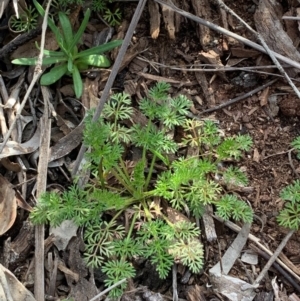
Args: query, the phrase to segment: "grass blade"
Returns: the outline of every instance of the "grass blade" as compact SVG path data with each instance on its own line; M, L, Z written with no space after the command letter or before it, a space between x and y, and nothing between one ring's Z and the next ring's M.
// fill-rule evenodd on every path
M36 58L21 58L17 59L15 59L11 62L14 64L19 65L36 65L38 59ZM64 62L68 60L64 57L45 57L47 58L43 58L42 65L50 65L56 63Z
M105 52L113 49L121 45L123 41L121 40L115 40L102 45L91 48L80 52L74 57L76 58L80 58L86 56L97 54L101 54Z
M72 52L71 43L72 45L73 36L73 32L71 24L68 17L63 13L61 12L59 12L59 19L63 33L65 43L68 51Z
M67 71L67 64L63 64L55 66L49 71L49 72L43 75L42 76L40 81L41 85L50 85L54 83L60 79Z
M73 49L78 43L83 34L84 31L87 25L91 14L90 9L87 9L86 14L85 12L84 18L78 30L73 38L73 40L70 46L70 49Z
M83 89L83 84L80 73L76 65L74 65L73 68L73 74L72 72L73 77L74 89L76 97L78 98L82 95Z
M89 55L78 59L76 62L77 63L81 64L81 63L98 67L106 68L104 67L110 67L111 64L109 60L106 56L102 55L97 55L93 54L95 55Z
M54 23L52 19L48 17L48 24L50 28L54 34L57 42L62 50L65 50L64 40L63 36L60 32L58 28ZM45 13L45 11L41 5L35 0L33 0L35 6L39 13L44 17Z

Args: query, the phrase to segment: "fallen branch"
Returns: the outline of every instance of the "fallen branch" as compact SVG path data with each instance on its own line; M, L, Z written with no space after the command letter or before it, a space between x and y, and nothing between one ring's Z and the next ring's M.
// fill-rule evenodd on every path
M226 5L224 3L222 0L215 0L221 8L222 8L233 16L247 28L250 32L256 36L256 37L260 42L269 56L280 72L286 79L289 84L300 100L300 93L298 89L292 81L279 62L271 50L266 43L261 34L256 31L250 26L240 17L232 10Z
M262 244L260 243L260 239L255 236L251 234L249 234L248 238L252 241L261 249L269 255L271 256L274 254ZM234 231L237 232L241 231L241 228L235 224L229 221L225 221L220 218L220 217L213 215L214 218L219 221L223 223L228 227ZM296 279L299 281L300 281L300 276L295 273L286 265L278 258L275 258L276 262L287 271Z
M243 37L232 32L212 23L194 15L178 8L179 7L175 6L171 0L161 1L163 0L153 0L161 4L173 9L176 12L196 22L206 26L218 32L231 37L241 42L250 47L267 54L266 50L262 46ZM300 63L299 63L284 56L273 51L270 52L278 59L288 64L293 67L300 69Z
M258 276L253 284L253 287L258 287L262 279L263 279L270 268L275 261L276 260L277 260L279 255L283 249L286 245L288 241L294 233L295 232L294 230L290 230L277 248L276 250L270 258L265 266Z
M247 98L260 91L271 85L277 81L277 79L274 79L263 85L259 87L254 89L249 92L235 98L231 99L226 102L224 102L217 106L203 111L200 113L201 115L207 113L213 112L214 111L219 110L235 103Z
M282 273L283 278L289 282L294 288L299 294L300 292L300 286L297 281L295 281L291 275L287 272L276 262L275 263L274 261L273 266L281 275ZM269 260L271 256L266 253L253 244L251 244L248 246L260 256L264 258L265 260Z

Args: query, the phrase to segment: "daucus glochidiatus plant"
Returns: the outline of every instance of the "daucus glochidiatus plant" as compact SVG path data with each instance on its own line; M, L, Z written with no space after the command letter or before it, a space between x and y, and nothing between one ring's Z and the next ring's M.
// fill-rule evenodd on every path
M88 265L96 268L100 267L107 274L106 285L110 285L125 277L132 277L136 274L130 260L136 256L147 258L154 264L160 277L165 279L175 261L185 265L194 273L199 272L203 265L203 249L199 238L200 232L196 224L188 219L176 222L170 219L162 203L166 203L175 210L182 212L189 211L193 217L201 217L205 205L210 204L214 205L219 216L225 219L231 219L252 222L252 209L234 194L226 194L222 186L228 184L244 185L248 182L245 174L234 165L220 169L219 165L225 160L232 162L241 158L244 152L250 149L252 142L248 135L222 138L215 122L190 120L187 116L191 103L183 94L171 99L168 94L170 86L165 83L157 83L149 92L148 96L139 102L139 109L146 118L146 124L132 124L133 108L130 97L123 93L112 96L105 106L102 117L96 122L92 122L92 113L85 120L84 142L91 150L86 157L92 176L90 183L81 190L75 184L61 195L54 193L45 193L30 216L35 223L49 223L54 226L59 225L64 219L72 219L79 225L85 227L86 259ZM185 156L183 150L191 146L199 149L199 155L191 157ZM184 130L180 141L176 143L170 132L180 128ZM113 296L119 296L127 285L126 284L112 291ZM124 225L120 218L124 214L128 215L131 223ZM134 160L129 153L134 147L138 152Z

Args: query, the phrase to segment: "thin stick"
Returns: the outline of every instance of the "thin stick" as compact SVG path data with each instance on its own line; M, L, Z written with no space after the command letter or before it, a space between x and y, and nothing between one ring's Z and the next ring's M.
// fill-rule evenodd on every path
M8 94L2 77L0 73L0 89L2 97L2 104L0 98L0 105L1 103L0 110L0 125L2 136L4 136L7 132L7 127L4 112L3 107L6 102L8 98Z
M47 181L47 172L48 166L47 162L49 161L50 153L51 121L49 111L49 96L50 94L48 88L42 85L42 91L44 102L44 112L43 116L41 120L41 131L39 155L38 171L37 184L36 195L37 199L46 191ZM34 287L35 299L38 301L45 301L45 290L44 267L44 235L44 224L35 226L35 278Z
M287 20L295 20L300 21L300 17L288 16L283 16L282 19Z
M259 87L254 89L249 92L235 98L231 99L228 101L223 103L218 106L205 110L200 113L201 115L207 113L213 112L214 111L219 110L235 103L253 95L258 92L262 90L271 85L277 81L277 79L274 79L263 85Z
M20 117L21 113L22 112L32 90L35 84L38 80L42 73L42 68L41 68L43 56L44 47L45 43L45 37L47 26L47 19L50 5L52 0L49 0L45 13L45 14L42 26L42 31L41 40L40 51L35 69L32 80L18 109L16 113L16 117L12 123L8 131L7 132L2 144L0 146L0 152L1 154L8 141L14 128L17 121Z
M287 272L276 262L274 262L272 266L280 273L282 274L283 278L287 281L296 289L299 294L300 292L300 286L296 280ZM253 244L251 244L248 246L258 254L258 255L263 257L264 259L269 260L270 256L265 252L263 251Z
M135 29L139 20L147 0L140 0L137 6L126 34L123 42L121 46L115 62L110 74L107 82L103 91L95 113L93 117L93 121L96 121L100 116L103 109L104 105L108 98L110 90L118 73L120 67L126 52L129 45ZM78 171L79 167L87 148L83 145L82 145L74 165L72 172L73 177Z
M46 189L47 173L49 153L51 121L49 117L48 104L46 89L42 87L42 90L44 98L44 113L41 126L44 131L43 135L41 135L40 146L40 158L38 167L37 192L37 199ZM45 301L45 290L44 267L44 225L40 225L35 227L35 283L34 287L35 297L36 301ZM40 51L34 73L32 81L17 112L16 117L9 130L11 132L15 124L15 122L19 117L31 92L33 87L42 73L42 63L45 40L45 36L47 28L47 21L50 5L52 0L49 0L46 8L42 26L42 30ZM2 143L3 147L0 153L1 153L10 136L10 132L6 137L6 140Z
M297 171L294 166L293 161L292 163L292 158L291 154L294 149L292 149L288 151L288 157L289 163L295 175L299 178L299 175Z
M286 245L288 241L294 233L295 232L294 230L290 230L277 248L273 255L270 258L265 266L261 272L258 276L253 284L254 287L258 287L261 281L265 276L267 272L278 257L282 250Z
M249 239L259 246L259 248L271 256L274 254L267 248L262 244L260 243L260 239L255 236L251 234L249 234L248 237ZM237 225L229 221L225 221L219 217L215 215L212 215L215 219L223 223L228 227L234 231L237 232L241 231L241 228ZM300 276L298 275L285 264L278 258L276 258L276 262L280 264L281 268L282 267L292 275L296 279L300 282Z
M261 66L241 67L222 66L214 64L208 64L186 65L185 67L181 67L174 65L168 65L151 61L140 56L139 56L135 58L147 62L152 65L159 66L163 68L167 68L173 70L177 70L187 72L218 72L222 71L226 72L235 71L245 71L249 72L262 74L269 75L277 77L282 77L284 76L280 74L268 73L270 72L259 71L259 69L272 69L276 68L276 65ZM292 78L295 82L300 82L300 80L298 79ZM210 67L205 69L201 68L195 68L198 67Z
M240 22L252 33L253 33L260 42L273 62L277 67L280 72L286 79L289 84L300 100L300 93L299 91L285 71L270 49L261 35L261 34L256 31L250 26L241 18L221 0L216 0L219 6L232 15Z
M179 7L175 6L171 0L167 0L166 2L162 0L153 0L167 7L172 9L176 12L196 22L208 27L213 30L231 37L255 49L264 53L267 53L265 49L260 45L251 41L232 32L212 23L194 15L187 12L178 8ZM299 63L273 51L271 51L277 59L279 59L284 62L296 68L300 69L300 63Z
M111 286L97 295L88 301L95 301L101 297L106 294L111 290L116 287L120 285L127 280L125 279L127 278L125 278L121 280Z

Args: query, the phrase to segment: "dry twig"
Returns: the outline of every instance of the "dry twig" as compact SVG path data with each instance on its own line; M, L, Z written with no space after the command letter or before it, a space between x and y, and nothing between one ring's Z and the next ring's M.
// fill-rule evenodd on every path
M252 241L261 249L268 254L268 255L273 256L273 253L267 248L262 244L260 243L260 239L255 236L251 234L249 234L248 238ZM229 221L225 221L220 218L217 216L213 215L214 218L223 223L228 227L234 231L238 232L242 229L240 227L233 223ZM275 259L277 263L287 271L296 279L299 281L300 281L300 276L295 273L286 265L278 258L276 257Z
M298 89L291 80L275 56L264 40L260 33L257 32L250 26L240 17L221 0L215 0L221 8L222 8L227 12L234 16L240 22L252 33L253 33L260 42L269 56L280 72L286 79L289 84L300 100L300 93Z
M165 0L167 1L159 0L153 0L172 9L176 12L196 22L206 26L218 32L231 37L237 40L246 45L264 53L267 53L265 49L260 45L245 38L232 32L212 23L194 15L178 8L179 7L175 6L171 0ZM277 58L293 67L300 69L300 63L299 63L273 51L270 52Z
M200 113L201 115L203 114L212 112L226 107L242 100L249 97L258 92L262 90L271 85L277 81L277 79L274 79L263 85L259 87L254 89L249 92L235 98L231 99L226 102L223 102L219 105L215 107L205 110Z
M278 258L278 257L282 250L285 246L295 231L294 230L290 230L277 248L276 250L270 258L267 263L264 267L260 274L258 276L253 284L254 287L258 287L261 281L265 276L268 271L272 265Z

